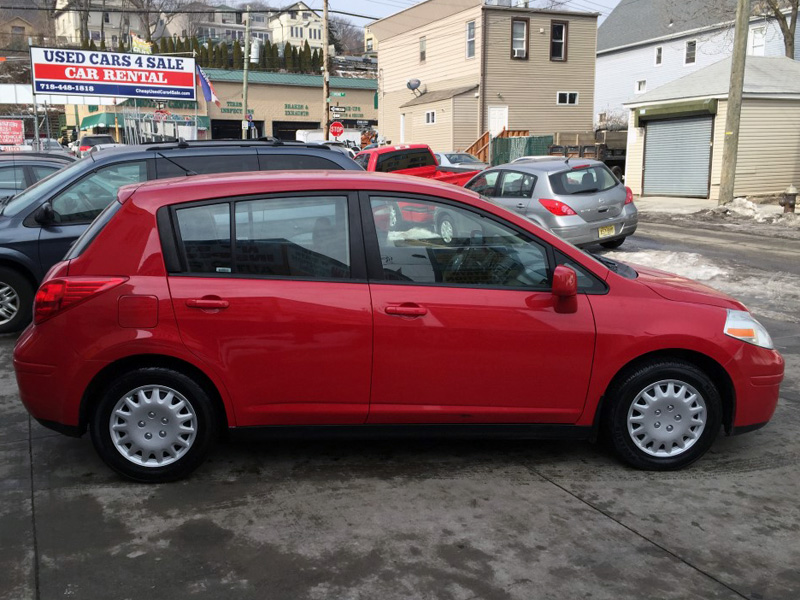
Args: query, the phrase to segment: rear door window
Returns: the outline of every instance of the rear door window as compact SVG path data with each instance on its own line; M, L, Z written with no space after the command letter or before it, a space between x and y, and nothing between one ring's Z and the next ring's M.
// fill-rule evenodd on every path
M500 171L491 171L487 172L484 172L478 175L466 184L465 188L469 189L485 196L495 196L495 190Z
M59 167L53 166L40 165L36 165L31 167L32 172L34 177L34 181L38 181L48 176L53 173L59 169Z
M604 165L596 165L585 168L577 168L550 175L550 181L554 192L558 195L586 194L600 192L610 189L620 183Z
M264 153L266 154L259 154L258 159L260 170L343 170L343 167L332 160L317 156L304 154Z
M173 152L165 152L156 158L157 178L181 177L193 174L206 174L236 172L253 171L259 171L258 159L254 151L249 152L221 153L202 155L195 154L189 155Z
M531 198L536 180L535 176L515 171L504 171L502 178L499 192L495 196L509 198Z
M192 273L205 274L227 274L232 272L230 222L230 205L226 203L191 207L177 210L176 215L188 271Z
M7 190L16 190L20 191L26 188L24 172L24 167L16 165L17 166L6 166L0 167L0 188Z
M146 160L135 161L115 164L100 168L77 182L53 198L52 204L57 223L88 223L98 216L112 201L116 200L119 188L126 185L142 182L147 180Z

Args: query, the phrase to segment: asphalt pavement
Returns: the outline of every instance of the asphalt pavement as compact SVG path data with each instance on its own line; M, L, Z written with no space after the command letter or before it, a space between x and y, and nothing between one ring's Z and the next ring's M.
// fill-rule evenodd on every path
M624 466L601 446L565 441L513 442L320 442L226 443L218 446L207 463L185 482L154 486L132 484L115 476L98 460L87 437L71 440L31 422L18 400L11 362L13 336L0 341L0 599L234 599L506 599L735 598L796 600L800 595L800 308L795 301L800 273L795 247L779 238L677 221L659 221L644 214L639 230L613 256L690 266L711 285L735 292L764 322L787 361L786 379L775 418L766 428L744 436L718 439L708 454L691 468L671 473L640 472Z

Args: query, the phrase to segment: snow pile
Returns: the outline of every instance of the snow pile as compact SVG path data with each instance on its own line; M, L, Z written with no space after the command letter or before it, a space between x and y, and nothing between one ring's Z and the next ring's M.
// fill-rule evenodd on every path
M767 221L774 223L798 229L800 229L800 213L779 213L781 214L774 215L772 219Z
M709 220L717 220L722 219L740 221L752 221L757 223L774 224L800 229L800 213L783 213L781 208L773 204L757 204L744 198L736 198L732 202L709 209L698 212L697 216Z
M751 218L758 222L765 222L768 215L755 203L744 198L735 198L732 202L718 206L706 212L722 216L729 216Z
M621 251L604 253L608 258L636 265L654 268L675 274L698 281L707 281L717 278L722 278L728 276L728 271L720 267L701 255L696 253L677 252L649 250L641 251Z

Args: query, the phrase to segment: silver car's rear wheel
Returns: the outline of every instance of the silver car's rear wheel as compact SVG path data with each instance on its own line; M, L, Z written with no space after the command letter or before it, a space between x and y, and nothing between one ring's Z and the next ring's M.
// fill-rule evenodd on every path
M638 393L628 412L628 432L634 444L644 453L657 457L671 457L680 455L693 446L703 433L706 421L706 405L702 395L690 384L680 380L671 379L654 382Z
M20 304L19 297L15 289L6 283L0 282L0 325L5 325L14 319L18 313Z
M197 430L197 418L192 404L178 391L170 387L158 385L149 385L134 389L122 396L112 411L109 421L109 431L113 445L127 461L146 467L160 467L169 465L177 461L190 450L196 438Z

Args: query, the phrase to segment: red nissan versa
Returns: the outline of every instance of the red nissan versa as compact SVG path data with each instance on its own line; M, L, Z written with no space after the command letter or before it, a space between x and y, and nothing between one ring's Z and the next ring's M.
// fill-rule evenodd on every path
M414 177L342 172L207 175L126 187L46 277L35 297L34 321L17 342L14 361L22 401L36 420L60 432L80 436L88 428L98 453L110 467L133 480L155 482L178 479L198 466L220 432L260 429L270 435L431 435L593 438L602 430L623 460L636 467L660 470L684 467L705 454L722 425L729 434L750 431L767 423L776 407L784 363L765 330L739 302L699 284L665 273L592 258L528 221L467 190ZM453 215L462 234L445 243L433 229L391 227L389 211L396 202L412 202Z

